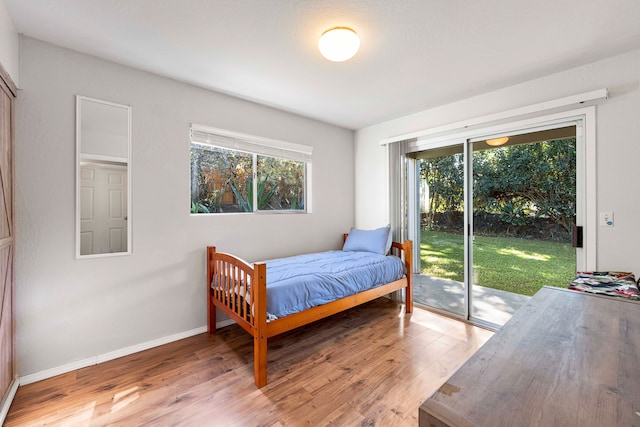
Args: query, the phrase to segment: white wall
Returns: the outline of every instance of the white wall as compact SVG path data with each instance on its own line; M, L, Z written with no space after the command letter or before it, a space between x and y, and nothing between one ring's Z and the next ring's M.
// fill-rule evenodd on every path
M597 268L601 270L615 270L632 271L639 277L640 267L637 246L640 241L640 198L638 193L640 181L639 175L640 155L640 50L629 53L535 80L393 120L359 130L355 134L356 196L356 227L366 227L386 221L388 215L386 186L387 162L385 148L379 145L380 140L391 137L542 102L606 87L609 91L609 99L597 107L597 169L589 172L597 175L597 211L615 211L615 224L614 228L597 228Z
M8 73L15 84L19 87L19 48L18 35L14 25L6 7L4 0L0 0L0 63L2 66Z
M205 284L205 245L215 245L250 261L340 247L342 233L348 231L354 220L353 132L270 108L128 68L28 38L20 38L21 91L17 100L16 171L16 232L17 344L20 376L24 376L206 325ZM313 146L313 214L301 214L190 216L189 122ZM133 256L78 260L74 259L75 95L79 94L132 106L132 196Z

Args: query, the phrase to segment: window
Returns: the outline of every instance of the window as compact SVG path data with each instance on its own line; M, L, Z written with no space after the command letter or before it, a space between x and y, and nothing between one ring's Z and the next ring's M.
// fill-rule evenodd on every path
M312 148L307 146L246 135L193 125L191 132L191 147L190 151L191 171L191 214L270 211L309 212L309 194L308 187Z

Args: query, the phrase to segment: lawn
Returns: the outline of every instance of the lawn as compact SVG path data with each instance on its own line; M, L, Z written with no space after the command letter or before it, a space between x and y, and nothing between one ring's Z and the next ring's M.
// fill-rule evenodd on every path
M562 243L505 237L497 237L475 236L473 242L473 258L474 284L530 296L534 294L544 285L567 287L575 276L575 249L568 243ZM421 273L434 276L463 282L464 270L463 251L463 235L442 232L422 231L420 248L421 266Z

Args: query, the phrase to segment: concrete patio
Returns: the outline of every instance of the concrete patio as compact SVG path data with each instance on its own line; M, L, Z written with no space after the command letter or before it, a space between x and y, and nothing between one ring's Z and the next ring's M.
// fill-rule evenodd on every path
M414 302L457 314L464 314L464 284L456 281L418 274L414 274ZM472 316L481 320L501 325L508 321L515 312L528 301L530 297L495 289L474 285L472 289Z

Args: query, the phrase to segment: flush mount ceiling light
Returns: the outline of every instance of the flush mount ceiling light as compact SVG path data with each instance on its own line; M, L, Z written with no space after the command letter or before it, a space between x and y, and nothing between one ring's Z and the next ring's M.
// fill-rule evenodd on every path
M353 29L346 27L334 27L324 32L320 38L318 43L318 47L322 55L327 59L334 62L340 62L345 61L353 57L358 51L360 44L360 39Z
M509 139L509 137L502 137L500 138L490 139L486 140L486 143L491 146L499 146L505 144Z

